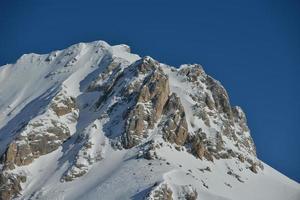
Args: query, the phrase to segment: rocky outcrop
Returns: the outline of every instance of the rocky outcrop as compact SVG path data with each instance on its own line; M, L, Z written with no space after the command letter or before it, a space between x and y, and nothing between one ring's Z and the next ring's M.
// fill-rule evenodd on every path
M128 63L126 62L124 63L120 62L120 60L116 58L113 58L106 68L99 74L97 78L90 83L87 89L87 92L100 91L105 91L107 92L111 86L110 82L111 83L113 83L115 79L114 78L118 77L118 76L124 67L126 67L123 65Z
M197 157L201 159L201 160L205 158L205 159L209 161L213 161L213 152L211 152L209 147L210 147L209 141L208 141L204 132L200 132L199 134L192 136L190 136L189 141L190 139L191 147L191 152Z
M168 101L165 107L164 113L166 116L166 122L165 122L161 125L163 133L163 137L168 141L171 143L175 143L180 146L184 145L188 136L188 130L184 109L182 105L179 97L174 93L172 93L168 100Z
M1 158L1 163L3 163L5 169L14 169L16 164L18 166L26 165L30 164L34 159L39 157L39 156L47 154L55 150L70 136L70 132L67 126L57 121L51 120L49 126L43 124L35 123L29 125L26 129L31 129L31 127L39 126L39 129L33 129L27 134L25 129L22 135L22 132L8 147L6 151Z
M227 93L222 84L206 74L200 65L183 65L177 70L172 71L173 76L175 76L184 83L188 94L194 103L191 107L194 118L190 123L190 130L187 131L193 134L188 134L188 138L185 144L187 148L192 154L201 159L212 161L216 159L226 159L235 158L242 162L246 162L252 166L252 162L260 166L260 162L256 158L255 145L250 135L250 131L247 125L247 121L245 115L240 107L232 107ZM225 141L229 141L235 145L226 145ZM255 167L249 167L254 173L256 168ZM199 126L197 121L200 120L203 125ZM170 127L174 128L174 124L170 123Z
M125 131L126 137L124 143L125 143L125 147L129 148L139 144L139 142L143 137L144 133L145 125L144 119L146 114L145 112L144 105L140 105L142 104L138 105L129 113L128 119L126 127L126 133Z
M157 186L157 184L154 185L155 189L153 190L152 190L146 199L147 200L173 200L172 194L174 193L172 191L167 184L161 184Z
M195 64L193 65L183 65L181 66L179 71L178 74L187 78L185 79L190 82L196 82L206 75L201 65Z
M19 195L21 189L21 183L26 181L26 174L22 175L10 172L19 166L23 166L31 164L36 159L43 155L53 152L57 149L69 138L71 133L67 124L75 123L78 117L78 109L74 98L68 96L64 90L61 90L51 101L47 111L39 116L38 118L32 120L20 129L18 131L18 135L8 146L5 152L1 155L0 162L2 166L1 182L0 187L0 199L11 199ZM64 122L61 122L60 118L64 118Z
M81 135L77 138L76 143L78 145L80 145L80 148L76 155L74 161L69 168L63 175L61 179L61 181L71 181L77 178L82 176L87 173L91 165L96 162L100 161L104 158L105 148L106 144L104 136L100 134L99 128L99 124L96 120L96 122L92 123L89 127L85 129Z
M125 129L124 146L128 148L138 145L142 138L147 137L147 129L151 129L161 116L165 105L168 99L169 91L170 93L169 85L169 81L167 75L163 71L156 61L150 58L144 58L137 66L138 71L137 71L136 75L143 74L141 75L148 74L143 82L139 87L140 88L137 96L136 97L136 102L132 109L128 114L126 121L127 121Z
M78 115L78 108L76 104L75 98L68 96L65 90L61 90L52 100L49 106L49 110L45 113L38 119L30 121L28 124L21 129L18 136L9 144L5 153L1 156L0 161L3 165L4 170L7 169L13 169L17 166L27 165L33 162L33 160L41 156L49 153L55 150L60 147L63 142L70 137L70 131L67 123L73 123L77 121ZM61 117L66 117L63 123L60 120ZM54 117L49 117L54 113Z
M153 187L153 189L148 195L146 198L146 200L171 200L176 199L181 200L195 200L198 198L198 194L196 190L190 185L184 185L176 186L176 190L174 190L173 192L172 187L169 186L168 183L163 182L159 184L155 183Z
M77 109L76 103L74 98L72 97L61 98L61 96L58 96L54 98L55 103L52 103L51 107L53 111L54 111L57 116L62 116L72 112L73 110Z
M179 198L177 199L193 200L197 200L198 198L198 194L196 190L192 187L189 185L184 185L182 186L181 186L180 190L181 190L179 194L178 193Z
M1 157L0 188L0 198L5 200L15 197L20 193L22 182L26 181L26 175L12 174L20 171L16 167L28 165L41 156L51 153L62 146L64 154L59 164L66 166L66 171L61 175L61 181L72 181L86 174L94 163L105 158L105 152L106 144L111 144L109 151L125 148L134 148L131 152L139 152L132 156L141 159L146 159L150 167L155 162L172 167L173 163L165 159L160 151L169 148L174 152L181 151L186 151L199 159L214 162L219 159L233 159L238 164L256 174L264 167L257 158L254 143L251 137L246 118L241 108L231 106L228 95L222 84L206 74L200 65L185 65L178 69L172 68L158 62L147 56L131 64L124 58L113 57L110 52L105 63L100 66L99 60L91 65L87 77L79 82L81 94L77 97L69 96L67 85L62 84L59 92L50 102L45 109L15 133L15 137ZM188 186L174 186L163 181L163 183L154 185L150 194L149 199L173 199L173 196L179 196L183 199L193 200L198 198L197 191ZM74 57L63 60L64 69L69 70L78 64L80 57ZM56 61L60 55L55 53L44 59L47 63ZM243 181L237 173L230 169L227 174ZM71 136L74 143L62 145ZM210 168L198 169L205 174ZM208 189L208 185L202 181L204 187ZM183 162L178 169L183 169ZM82 120L77 124L78 119Z
M209 76L207 76L206 80L208 89L211 91L214 102L214 106L219 112L223 112L224 113L231 119L232 117L232 113L228 95L226 91L222 85L220 83Z
M11 174L0 172L0 199L3 200L10 200L19 196L21 191L21 183L26 181L26 177L24 176L13 174Z
M8 146L7 150L3 156L2 155L1 161L4 165L4 169L14 169L16 164L18 166L24 165L27 165L31 163L33 160L33 156L29 145L28 144L28 143L21 144L16 141L14 141Z

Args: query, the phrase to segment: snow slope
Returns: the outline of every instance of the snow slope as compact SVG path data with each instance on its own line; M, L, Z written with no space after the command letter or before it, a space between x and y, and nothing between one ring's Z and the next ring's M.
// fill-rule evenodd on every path
M17 182L11 183L13 179L0 182L0 198L5 199L105 199L188 199L211 200L283 200L300 200L300 185L281 174L257 158L254 145L243 113L239 107L227 108L227 93L220 83L205 74L200 65L184 65L177 69L158 62L149 57L143 58L131 53L128 45L118 45L112 46L101 40L89 43L80 43L63 50L55 51L45 55L31 54L24 55L14 64L10 64L0 67L0 142L1 170L4 177L12 176ZM158 99L163 99L161 92L156 93L153 101L140 101L144 87L148 84L151 98L151 92L165 87L166 83L159 85L166 76L170 94L158 119L147 120L159 112L156 108ZM183 144L169 140L164 130L172 117L180 112L184 112L178 122L175 116L173 120L177 127L182 128L179 124L186 120ZM171 100L172 93L179 97L177 110L169 115L165 110ZM139 141L129 148L124 143L124 135L135 137ZM130 124L131 120L137 120L142 116L144 117L141 134L137 121L132 131ZM202 158L201 149L195 152L195 145L205 145L206 152ZM194 142L203 132L206 138L198 144ZM170 127L170 132L176 134L177 139L182 136ZM140 115L139 105L143 107L144 114ZM20 176L27 178L21 182ZM215 105L210 109L210 102Z

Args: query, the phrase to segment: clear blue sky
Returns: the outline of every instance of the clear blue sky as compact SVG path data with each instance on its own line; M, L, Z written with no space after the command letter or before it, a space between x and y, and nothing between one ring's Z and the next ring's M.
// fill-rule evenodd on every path
M133 51L143 55L149 55L160 61L177 66L183 63L201 63L207 72L223 83L230 95L232 104L242 106L247 115L250 128L257 147L258 156L267 163L293 179L300 182L300 12L300 0L217 0L201 1L133 0L96 0L92 1L88 0L0 0L0 65L13 62L25 52L46 53L53 50L64 48L75 43L102 39L112 44L126 43L130 45Z

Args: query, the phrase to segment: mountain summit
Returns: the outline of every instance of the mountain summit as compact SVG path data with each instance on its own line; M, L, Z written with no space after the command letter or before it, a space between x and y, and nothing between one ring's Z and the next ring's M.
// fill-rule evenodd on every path
M245 115L240 107L231 105L226 90L218 81L206 74L199 64L186 64L176 68L159 62L150 57L140 57L130 52L130 47L126 45L111 46L102 40L89 43L80 43L63 50L55 51L45 55L31 54L24 55L14 64L0 66L0 200L17 199L64 199L68 200L81 199L98 199L109 200L114 199L185 200L300 200L300 185L281 174L258 159Z

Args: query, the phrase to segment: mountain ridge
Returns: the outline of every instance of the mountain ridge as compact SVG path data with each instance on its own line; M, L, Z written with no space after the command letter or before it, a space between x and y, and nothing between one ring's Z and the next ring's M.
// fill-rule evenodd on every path
M24 55L14 64L6 65L0 68L0 97L0 123L1 160L0 195L2 199L18 198L23 199L158 199L203 199L257 199L281 199L291 195L291 200L299 197L299 184L285 178L258 159L245 115L241 108L231 106L227 92L220 83L205 73L202 67L196 64L188 64L175 68L159 62L148 56L141 58L137 55L130 53L130 47L126 45L111 46L102 40L89 43L81 43L73 45L66 49L41 55L35 54ZM245 190L246 184L251 184L250 190L261 192L244 198L235 188ZM260 182L271 185L265 194L259 187L251 185L253 181L256 185ZM123 187L126 181L135 180ZM274 178L278 184L270 184ZM79 187L80 181L86 185ZM42 166L47 161L49 166ZM113 193L111 187L118 191ZM221 183L214 183L214 179Z

